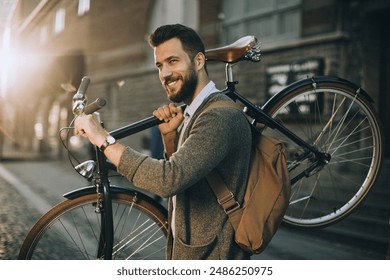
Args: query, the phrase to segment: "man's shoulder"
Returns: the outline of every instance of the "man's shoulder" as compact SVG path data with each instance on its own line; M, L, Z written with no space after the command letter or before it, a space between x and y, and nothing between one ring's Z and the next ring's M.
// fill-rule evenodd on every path
M233 100L230 98L225 94L221 92L216 92L212 94L206 98L204 103L207 103L208 104L215 101L220 100Z
M220 105L216 106L212 105L217 102L224 101L220 103L225 103L226 101L235 102L230 98L222 93L217 92L212 94L206 99L204 101L198 109L194 116L195 119L203 113L207 118L211 118L216 117L221 123L221 120L228 123L233 121L236 122L246 122L247 120L242 111L236 108L232 108L232 106L218 104ZM210 108L207 111L206 108Z
M233 100L224 94L220 92L215 92L206 98L199 107L198 113L200 113L201 112L211 104L217 101L225 100L226 101L231 101Z

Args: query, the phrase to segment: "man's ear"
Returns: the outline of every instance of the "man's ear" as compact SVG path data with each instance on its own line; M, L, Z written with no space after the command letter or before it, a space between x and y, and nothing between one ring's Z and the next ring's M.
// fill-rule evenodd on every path
M205 62L206 64L206 59L204 54L201 52L200 52L195 56L194 61L196 69L196 70L200 70L200 69L204 68Z

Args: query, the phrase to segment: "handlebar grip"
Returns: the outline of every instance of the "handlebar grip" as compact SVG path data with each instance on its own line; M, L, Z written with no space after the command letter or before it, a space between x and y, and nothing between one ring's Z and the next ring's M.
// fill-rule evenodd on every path
M103 98L97 98L95 101L89 104L85 107L83 112L86 114L91 114L100 109L106 105L106 100Z
M84 109L86 100L85 99L85 93L87 89L90 82L90 78L86 76L84 76L81 81L80 85L76 93L74 94L73 99L73 112L75 115L79 115L83 110Z

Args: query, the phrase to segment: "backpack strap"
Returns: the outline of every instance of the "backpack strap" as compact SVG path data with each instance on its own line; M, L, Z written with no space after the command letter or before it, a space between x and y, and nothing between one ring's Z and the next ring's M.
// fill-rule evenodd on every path
M217 100L208 105L207 106L201 113L199 116L212 109L217 108L233 108L243 111L243 107L239 104L237 103L232 100Z
M216 170L211 171L206 177L207 181L211 188L217 198L217 202L221 205L225 212L228 216L230 222L234 230L236 230L240 221L242 212L240 203L236 199L231 191L230 191L220 175L218 174Z
M235 230L237 229L241 216L242 211L238 211L241 207L240 203L236 199L233 194L229 189L216 169L215 169L207 175L206 178L217 199L218 202L224 210L227 215L232 226ZM238 104L232 101L226 100L220 100L212 103L205 108L201 114L202 114L214 108L223 107L235 108L242 111L242 107Z

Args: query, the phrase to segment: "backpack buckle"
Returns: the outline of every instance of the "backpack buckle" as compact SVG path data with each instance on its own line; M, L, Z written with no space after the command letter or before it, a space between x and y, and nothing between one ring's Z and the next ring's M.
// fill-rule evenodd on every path
M228 195L224 196L226 197L218 198L217 200L220 205L224 204L232 199L234 199L234 195L233 193L229 191Z
M225 213L228 214L229 214L239 209L240 208L240 204L239 202L235 200L234 195L232 192L228 192L230 193L224 197L220 198L222 199L217 199L218 203L223 207ZM224 206L224 204L228 203L229 201L231 205ZM231 201L231 200L234 200L232 204Z
M238 201L234 201L236 202L231 207L224 209L224 212L228 215L239 209L240 209L240 203Z

